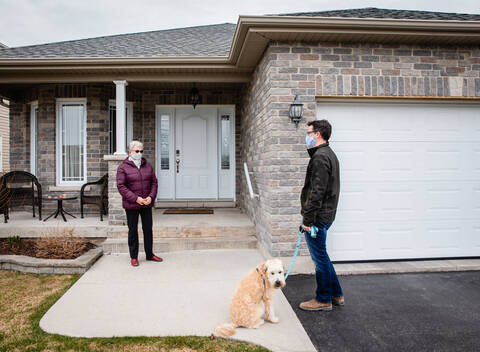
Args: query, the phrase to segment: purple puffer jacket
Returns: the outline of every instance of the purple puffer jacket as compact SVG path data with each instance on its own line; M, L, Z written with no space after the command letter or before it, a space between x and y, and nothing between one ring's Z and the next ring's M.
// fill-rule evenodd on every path
M154 205L154 201L156 197L158 188L158 182L152 167L146 160L145 158L142 158L140 169L131 161L127 158L119 166L117 170L117 187L119 192L122 196L122 204L124 209L132 210L155 206ZM148 205L141 205L136 202L137 197L147 198L149 195L153 201Z

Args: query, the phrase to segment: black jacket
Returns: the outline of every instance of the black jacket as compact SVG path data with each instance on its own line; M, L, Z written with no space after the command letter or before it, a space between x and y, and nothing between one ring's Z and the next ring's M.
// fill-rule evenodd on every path
M303 217L303 225L310 227L316 222L333 222L335 218L338 203L340 187L339 162L335 154L329 146L328 142L309 149L310 160L307 169L304 186L301 195L301 213Z

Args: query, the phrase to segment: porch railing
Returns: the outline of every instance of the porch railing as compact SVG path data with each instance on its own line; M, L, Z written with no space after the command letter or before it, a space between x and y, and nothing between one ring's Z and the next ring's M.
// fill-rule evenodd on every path
M250 179L248 168L246 163L244 163L243 166L244 166L244 170L246 178L248 188L250 196L251 199L255 198L259 198L259 195L254 193L253 190Z

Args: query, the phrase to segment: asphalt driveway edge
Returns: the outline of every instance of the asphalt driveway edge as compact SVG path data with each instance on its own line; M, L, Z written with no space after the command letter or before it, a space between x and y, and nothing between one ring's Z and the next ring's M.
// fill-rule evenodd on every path
M471 271L480 271L480 259L447 259L443 260L420 260L379 262L357 263L334 263L335 269L338 275L355 275L378 274L411 273L446 272ZM312 274L315 272L313 262L309 256L299 256L296 260L291 274ZM291 257L280 257L286 269L290 265Z

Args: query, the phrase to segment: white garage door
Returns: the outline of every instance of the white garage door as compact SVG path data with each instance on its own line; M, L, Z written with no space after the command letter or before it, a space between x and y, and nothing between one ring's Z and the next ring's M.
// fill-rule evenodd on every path
M344 103L318 102L318 119L327 118L333 126L331 146L339 158L341 171L341 193L336 220L330 231L327 243L332 260L357 260L480 256L480 105L467 104L389 103L384 102L364 103L354 102Z

